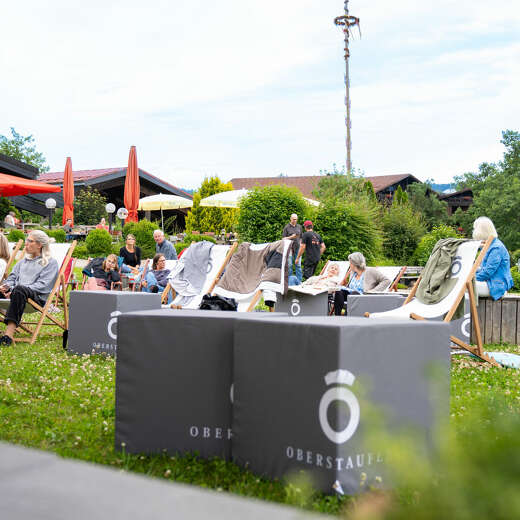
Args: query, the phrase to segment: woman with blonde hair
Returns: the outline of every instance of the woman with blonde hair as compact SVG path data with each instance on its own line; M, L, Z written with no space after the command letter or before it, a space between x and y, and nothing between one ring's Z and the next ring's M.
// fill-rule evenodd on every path
M120 276L118 270L118 257L114 254L109 254L106 259L100 258L95 258L87 265L86 269L92 273L88 280L84 290L110 290L113 282L120 282Z
M57 262L50 256L49 237L42 231L36 230L27 235L24 258L15 265L11 273L0 287L0 295L11 300L10 304L7 310L4 321L7 325L4 336L0 337L0 345L11 345L14 333L20 322L28 299L31 299L43 307L53 287L58 275L59 269Z
M478 296L490 296L495 300L500 299L514 284L510 270L510 256L505 246L498 238L498 234L492 221L487 217L482 216L477 218L474 222L473 227L473 239L484 241L493 236L493 240L479 268L476 273L476 281Z
M10 250L9 245L7 239L3 233L0 233L0 280L3 279L4 274L7 267L7 263L9 262L10 256Z

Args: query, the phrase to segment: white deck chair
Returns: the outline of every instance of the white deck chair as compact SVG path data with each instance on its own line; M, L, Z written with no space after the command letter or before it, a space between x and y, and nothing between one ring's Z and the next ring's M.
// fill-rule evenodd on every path
M486 242L476 261L475 258L482 242L473 240L462 243L458 248L451 269L452 277L457 280L455 285L448 295L437 303L428 305L420 302L415 296L417 289L422 277L418 279L412 290L401 307L385 312L366 314L367 317L375 319L381 318L410 319L428 319L444 316L444 321L449 322L453 317L459 304L463 299L467 290L469 297L471 314L477 345L476 347L472 347L454 336L449 337L452 342L494 365L499 366L496 361L484 354L475 296L473 288L473 281L475 274L483 259L493 239L491 236Z
M275 283L267 281L262 281L252 292L243 294L226 290L217 285L214 289L213 293L228 298L234 298L238 303L238 312L251 312L259 301L263 291L270 291L283 294L285 289L285 266L288 258L291 241L285 239L283 247L281 278L279 283ZM249 249L256 250L265 249L270 243L266 243L264 244L251 244Z
M344 285L347 279L347 275L349 271L350 265L349 261L334 261L328 260L321 271L320 275L325 273L330 263L337 264L339 269L339 274L338 278L340 282L338 286ZM318 295L329 290L326 288L317 288L301 284L288 287L290 290L305 294L314 295Z
M391 290L396 290L397 283L406 269L406 267L396 266L378 266L375 268L390 280L390 282L388 286L383 292L387 293L393 291Z
M2 276L1 275L0 283L4 281L8 276L16 258L19 253L21 248L23 244L23 240L21 238L18 242L14 243L8 243L10 253L10 257L6 265L6 268Z
M198 309L204 295L212 292L215 286L218 282L232 254L238 245L236 243L232 246L226 245L214 245L211 249L209 271L200 294L194 296L186 303L186 297L180 295L176 295L172 303L167 305L163 304L167 301L169 293L173 290L169 283L162 294L163 308L171 308ZM177 260L167 261L167 268L171 270L176 265Z

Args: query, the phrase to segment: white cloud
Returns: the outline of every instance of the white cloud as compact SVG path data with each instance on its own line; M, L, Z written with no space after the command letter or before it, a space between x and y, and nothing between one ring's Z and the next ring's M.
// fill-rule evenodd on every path
M218 174L225 180L238 176L314 174L344 160L343 52L341 31L333 25L333 17L342 13L343 2L223 0L219 3L163 1L60 2L43 3L30 1L3 6L3 45L0 49L0 66L7 81L0 83L0 133L6 133L11 125L24 134L33 133L53 169L63 168L66 155L72 155L74 168L101 168L126 164L130 144L137 145L140 166L180 186L196 187L205 175ZM350 13L360 17L363 37L351 43L351 61L354 163L368 174L408 171L422 178L433 177L440 180L477 167L480 161L498 159L502 152L500 130L517 127L520 114L518 109L520 43L516 30L520 21L520 10L513 0L439 1L434 4L409 0L361 2L350 0Z

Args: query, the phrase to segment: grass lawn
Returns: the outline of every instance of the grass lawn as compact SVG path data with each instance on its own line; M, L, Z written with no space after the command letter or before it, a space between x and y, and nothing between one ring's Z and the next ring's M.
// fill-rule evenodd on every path
M45 335L45 329L40 339L33 347L23 343L0 350L0 440L52 451L63 456L112 466L157 477L284 503L294 504L312 510L337 514L350 499L316 494L310 495L293 485L261 479L231 463L217 459L208 461L198 460L194 456L170 457L166 455L150 456L135 456L114 451L114 395L115 363L113 359L100 356L72 356L63 351L60 339ZM493 399L505 397L510 408L518 410L520 398L519 371L493 368L473 360L467 356L459 356L453 360L452 371L451 423L458 432L465 429L465 416L479 398L487 396L492 404ZM487 350L502 350L520 353L518 346L488 345Z

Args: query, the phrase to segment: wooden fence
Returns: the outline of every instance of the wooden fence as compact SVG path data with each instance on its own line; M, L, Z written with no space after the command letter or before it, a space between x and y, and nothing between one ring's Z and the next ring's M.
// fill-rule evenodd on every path
M510 294L495 302L492 298L480 298L478 308L477 306L482 335L484 343L499 343L520 344L520 294ZM472 339L474 334L472 328Z

